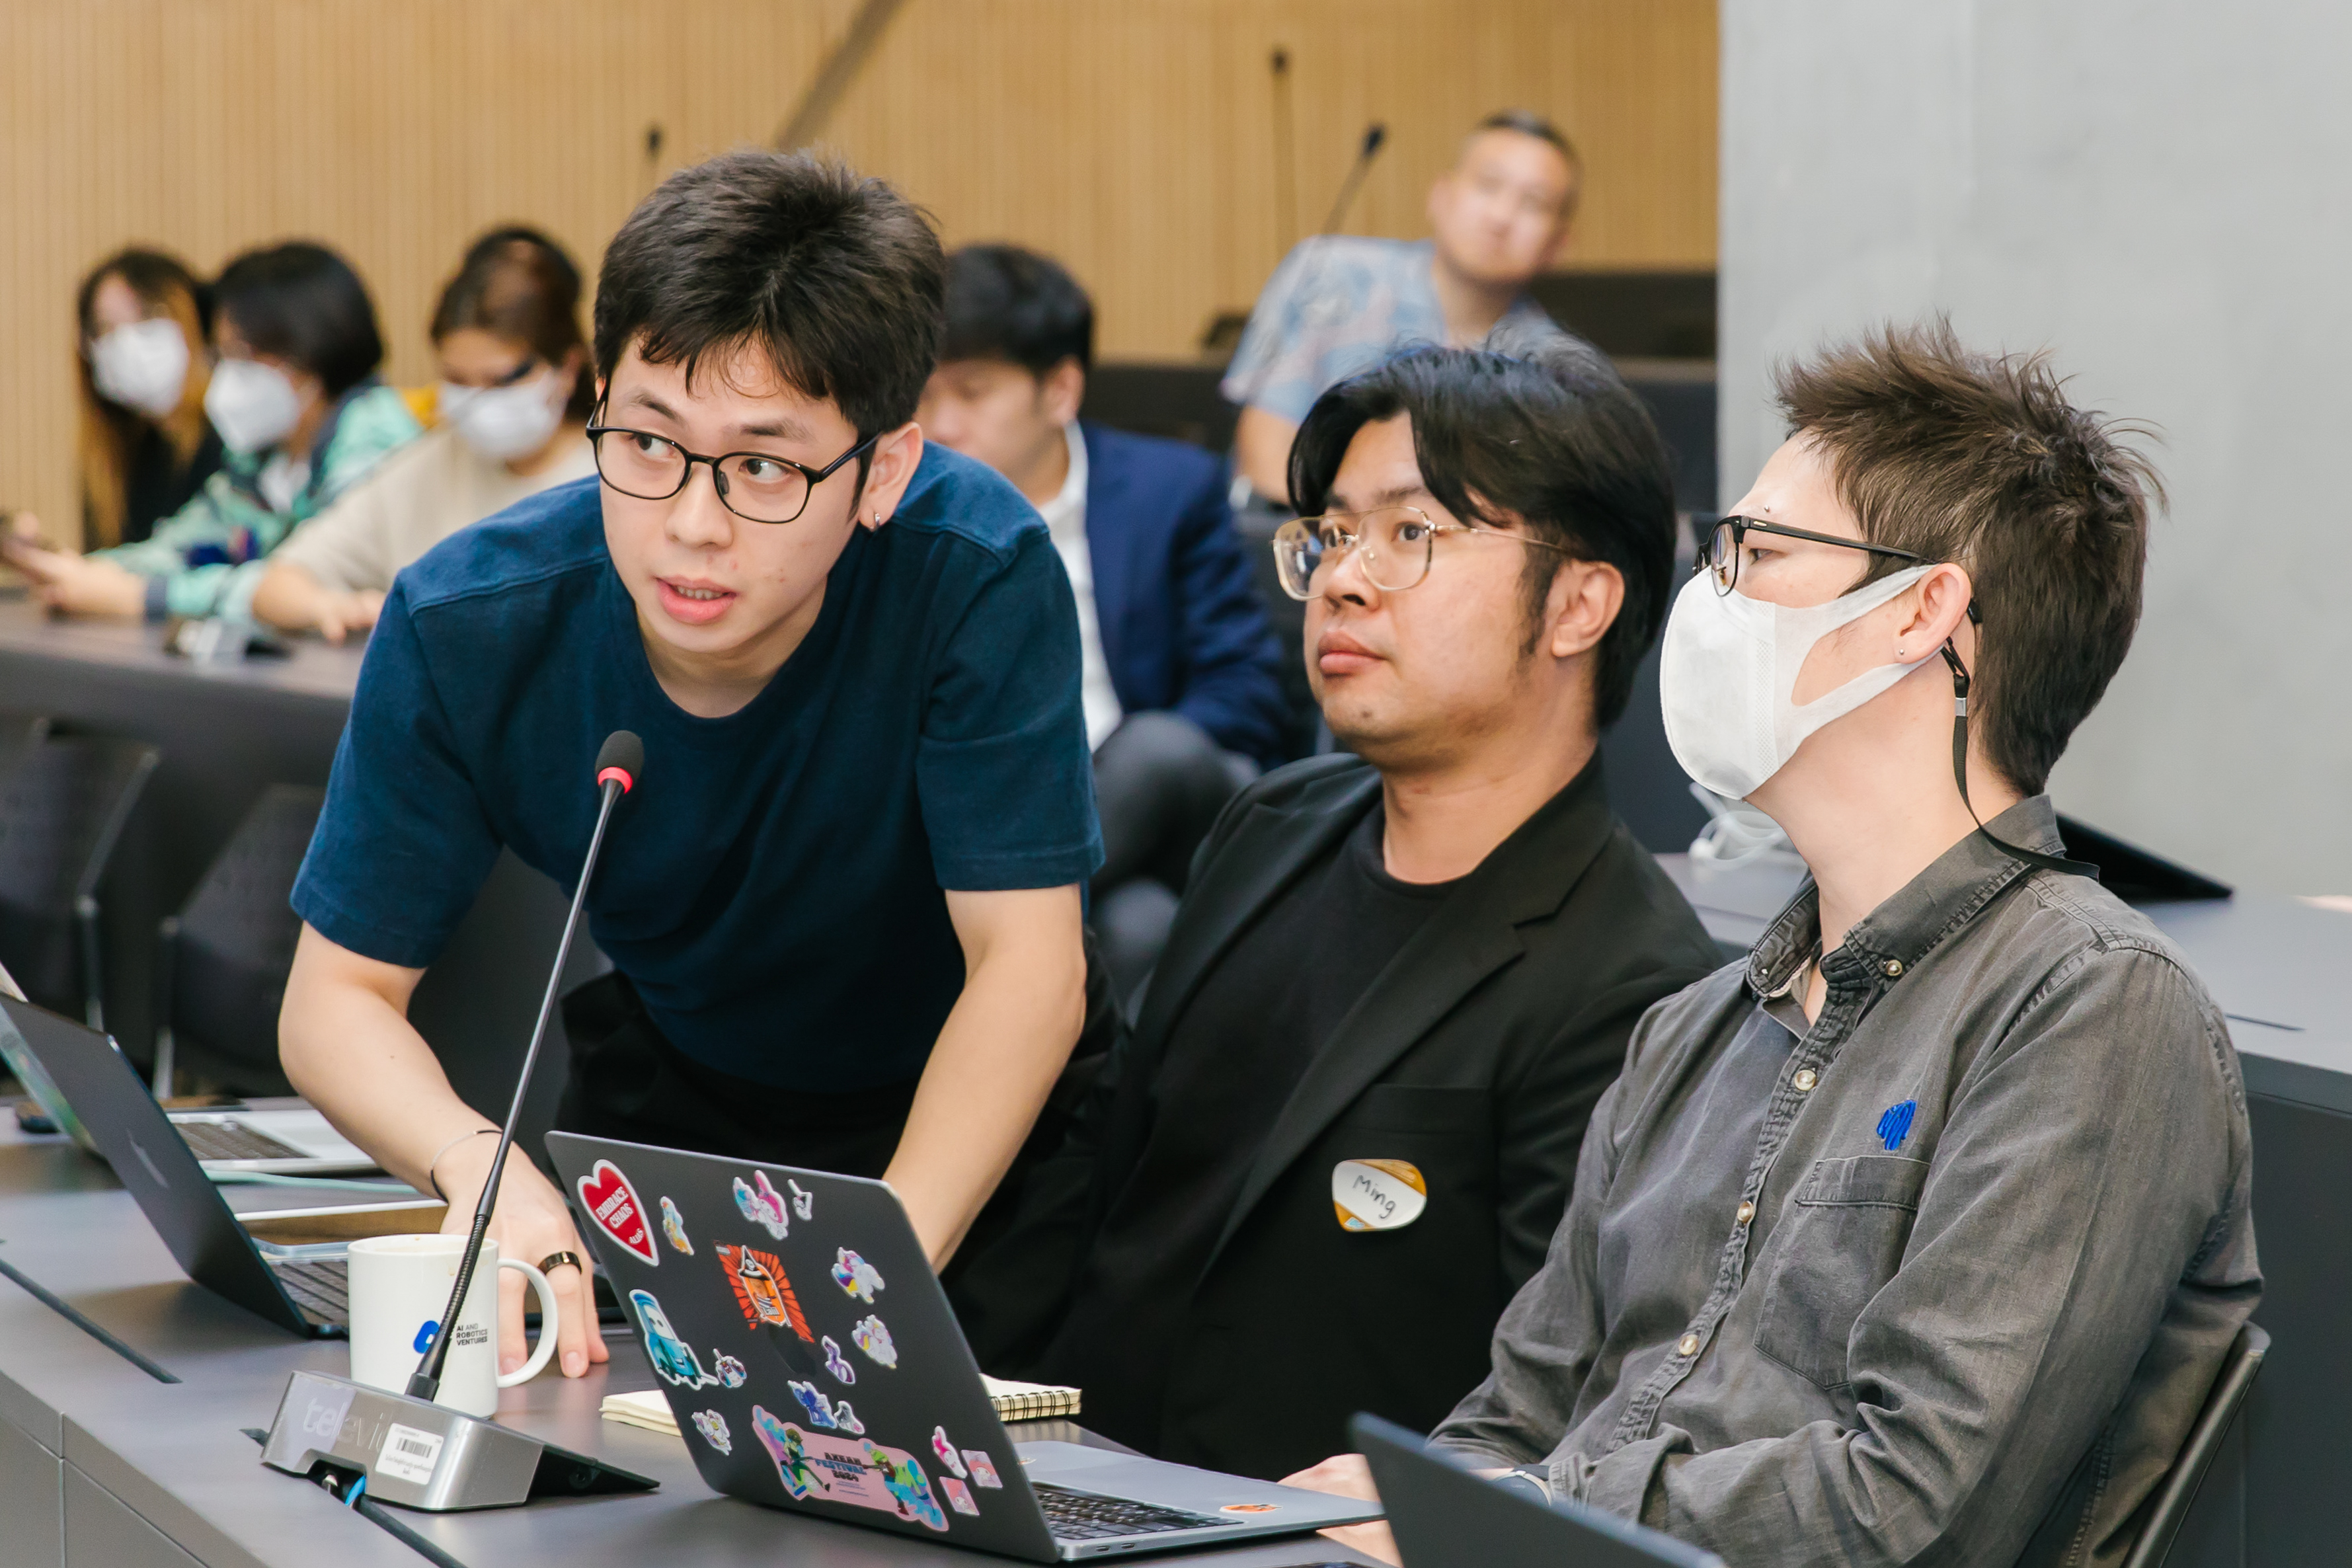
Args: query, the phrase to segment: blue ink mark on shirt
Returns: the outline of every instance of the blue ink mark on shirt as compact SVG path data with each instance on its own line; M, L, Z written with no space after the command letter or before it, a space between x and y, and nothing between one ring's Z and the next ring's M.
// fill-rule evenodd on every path
M1916 1110L1916 1100L1907 1100L1887 1109L1877 1122L1876 1133L1890 1152L1900 1149L1912 1125Z

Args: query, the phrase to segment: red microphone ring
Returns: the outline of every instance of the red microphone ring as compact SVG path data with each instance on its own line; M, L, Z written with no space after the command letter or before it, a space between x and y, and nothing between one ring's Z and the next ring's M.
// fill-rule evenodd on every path
M596 781L600 787L608 781L618 781L625 795L633 786L633 780L628 771L613 765L603 770L598 773Z

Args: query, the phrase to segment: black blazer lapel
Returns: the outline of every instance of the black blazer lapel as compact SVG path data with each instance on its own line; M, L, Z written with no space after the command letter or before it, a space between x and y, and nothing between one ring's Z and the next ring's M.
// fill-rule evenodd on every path
M1518 923L1555 912L1604 845L1613 824L1596 759L1558 796L1489 855L1476 872L1436 909L1337 1026L1329 1045L1310 1064L1257 1153L1202 1275L1279 1177L1360 1095L1492 973L1525 952Z
M1139 1064L1155 1062L1165 1047L1166 1035L1207 973L1264 908L1323 853L1357 825L1380 795L1381 778L1371 769L1351 770L1328 784L1310 788L1288 806L1254 805L1202 875L1186 889L1181 915L1154 973L1134 1037Z

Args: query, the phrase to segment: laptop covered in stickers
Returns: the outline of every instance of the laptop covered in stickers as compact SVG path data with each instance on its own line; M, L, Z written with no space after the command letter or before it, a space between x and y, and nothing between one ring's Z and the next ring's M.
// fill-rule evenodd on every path
M893 1191L877 1181L554 1132L546 1143L600 1264L629 1310L699 1475L718 1492L771 1507L1043 1563L1191 1549L1244 1539L1307 1532L1380 1517L1377 1506L1083 1445L1010 1440L928 1258Z

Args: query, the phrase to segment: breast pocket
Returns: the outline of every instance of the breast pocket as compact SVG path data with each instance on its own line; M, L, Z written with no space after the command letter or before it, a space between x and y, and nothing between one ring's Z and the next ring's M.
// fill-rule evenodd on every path
M1853 1328L1861 1312L1896 1270L1912 1227L1928 1167L1926 1162L1891 1155L1867 1155L1821 1161L1814 1165L1770 1241L1774 1258L1756 1329L1755 1346L1761 1354L1827 1390L1841 1389L1851 1381L1846 1351Z

